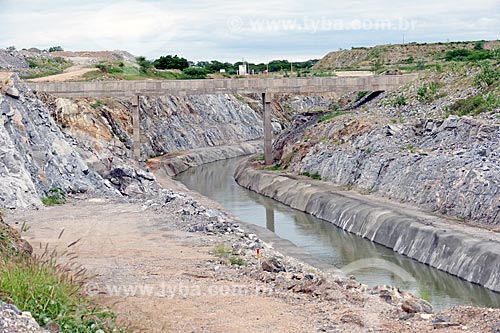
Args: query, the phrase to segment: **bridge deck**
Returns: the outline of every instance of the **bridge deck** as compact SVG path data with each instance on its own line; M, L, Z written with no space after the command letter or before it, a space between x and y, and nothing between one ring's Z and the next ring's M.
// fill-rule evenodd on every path
M61 97L124 97L138 95L154 96L159 95L178 95L182 96L189 95L249 93L294 93L299 94L332 92L339 93L346 93L352 91L376 91L380 90L387 91L394 90L415 79L416 75L392 75L356 77L322 77L300 78L270 78L266 79L252 78L228 79L180 80L155 80L133 81L109 81L87 82L50 82L28 83L29 87L36 91L43 91Z

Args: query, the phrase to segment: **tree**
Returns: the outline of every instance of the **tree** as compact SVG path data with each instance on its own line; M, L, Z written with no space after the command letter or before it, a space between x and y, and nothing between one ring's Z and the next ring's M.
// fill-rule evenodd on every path
M52 46L54 47L50 47L48 50L48 52L61 52L65 50L60 46Z
M160 69L177 69L182 70L189 67L189 63L187 59L180 57L179 58L176 54L175 56L168 55L166 56L162 56L154 61L153 64L155 68Z
M278 72L284 70L289 70L291 66L290 67L290 62L287 60L274 60L270 62L269 63L269 72Z
M149 60L148 60L143 56L139 56L135 58L142 71L145 72L153 67L153 63Z

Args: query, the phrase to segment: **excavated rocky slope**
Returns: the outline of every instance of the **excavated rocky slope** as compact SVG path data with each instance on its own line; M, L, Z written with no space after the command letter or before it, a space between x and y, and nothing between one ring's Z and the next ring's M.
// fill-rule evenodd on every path
M67 139L50 115L49 111L43 103L24 87L20 80L14 78L14 83L19 91L19 96L0 95L0 206L5 208L28 207L33 207L41 205L40 198L45 197L52 188L60 188L70 193L78 193L91 192L111 195L115 192L110 185L99 175L89 168L79 153L75 143Z
M143 160L160 155L196 148L218 146L258 139L262 136L262 121L260 115L244 103L229 95L217 96L171 97L153 98L145 97L141 98L141 134L143 162L132 159L132 122L129 101L112 99L98 100L77 100L63 99L40 93L36 95L26 88L21 80L15 78L8 83L13 94L0 95L1 124L0 134L0 207L11 208L41 206L41 199L49 195L53 189L61 189L69 194L122 195L133 197L140 195L153 195L161 188Z
M402 64L409 65L419 63L431 63L443 58L446 51L461 49L466 49L473 50L480 43L481 47L487 50L492 50L499 47L500 43L497 41L461 42L439 43L415 43L388 45L381 45L369 48L365 47L354 47L350 50L341 50L331 52L315 64L313 68L317 70L326 69L340 69L344 68L351 69L369 69L377 61L382 65L397 65Z
M500 103L495 88L482 88L472 84L472 79L479 74L478 69L463 66L454 71L437 71L424 74L419 80L393 93L386 94L358 110L344 113L332 113L327 117L318 113L300 114L294 118L291 129L282 134L275 143L275 157L282 166L293 172L309 174L363 193L373 193L399 201L414 204L423 209L434 211L459 219L464 219L487 226L497 226L500 222L500 121L498 117ZM457 107L481 96L490 96L481 98L483 107L487 98L492 99L488 111L474 116L474 111L463 116L463 110L456 115L452 114ZM422 93L430 84L434 86L433 92Z

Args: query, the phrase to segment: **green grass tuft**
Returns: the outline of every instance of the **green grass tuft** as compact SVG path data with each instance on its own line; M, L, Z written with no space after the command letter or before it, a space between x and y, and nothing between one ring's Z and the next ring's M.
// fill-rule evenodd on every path
M63 189L59 188L54 188L50 189L48 194L46 197L42 198L42 203L47 206L52 206L61 205L65 203L66 201L66 193Z
M337 112L334 112L326 114L319 119L319 122L325 122L335 118L342 115L346 114L348 112L339 111L335 111Z
M60 258L54 249L51 253L47 250L40 256L29 256L25 254L19 254L13 257L5 256L0 257L0 299L13 304L23 311L29 311L41 326L54 322L60 327L62 332L95 332L100 329L105 332L110 332L118 330L114 322L116 317L114 313L93 303L84 294L82 287L90 280L84 269L75 265L71 258L67 255L69 259L66 264L59 264L57 259Z

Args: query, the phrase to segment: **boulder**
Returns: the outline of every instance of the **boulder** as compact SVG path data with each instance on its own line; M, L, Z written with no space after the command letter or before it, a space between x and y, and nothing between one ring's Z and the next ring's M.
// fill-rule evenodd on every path
M8 87L6 91L6 95L7 95L16 99L19 99L20 95L19 90L14 87Z

